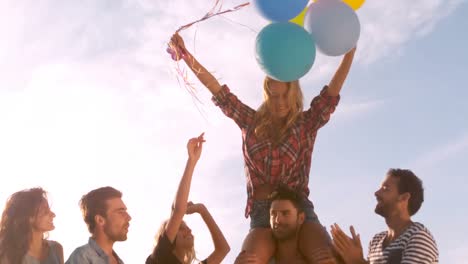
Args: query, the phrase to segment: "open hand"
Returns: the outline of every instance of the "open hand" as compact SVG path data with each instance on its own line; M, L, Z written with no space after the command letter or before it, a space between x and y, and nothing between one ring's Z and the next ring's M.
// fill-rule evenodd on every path
M331 225L331 232L333 239L333 246L337 252L341 255L346 264L363 263L364 260L363 255L363 251L360 239L360 235L356 233L353 226L350 226L350 231L353 237L348 237L341 229L338 224Z

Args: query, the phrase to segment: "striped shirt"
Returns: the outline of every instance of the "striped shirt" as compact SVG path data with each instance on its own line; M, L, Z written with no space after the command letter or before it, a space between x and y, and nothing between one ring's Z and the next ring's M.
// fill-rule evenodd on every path
M426 227L420 223L414 222L411 226L407 228L403 234L389 244L384 248L383 244L387 235L387 231L376 234L370 243L368 258L370 264L438 264L438 251L436 243L432 235Z

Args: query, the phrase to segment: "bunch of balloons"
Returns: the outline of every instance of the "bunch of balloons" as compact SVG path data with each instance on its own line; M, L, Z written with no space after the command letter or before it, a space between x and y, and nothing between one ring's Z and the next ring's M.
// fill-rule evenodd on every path
M355 11L363 4L365 0L316 0L309 4L309 0L252 0L253 4L261 16L272 22L260 31L256 39L256 59L263 71L273 79L286 82L296 80L305 75L311 68L315 60L316 48L322 53L329 56L341 56L356 46L360 33L360 22Z

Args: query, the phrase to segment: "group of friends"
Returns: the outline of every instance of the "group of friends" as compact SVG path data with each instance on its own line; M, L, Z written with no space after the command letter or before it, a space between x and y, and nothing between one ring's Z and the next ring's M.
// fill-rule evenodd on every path
M240 101L226 85L221 85L215 77L201 65L185 47L183 40L176 32L168 44L176 49L176 60L183 59L203 85L212 93L214 103L239 126L242 136L242 146L247 184L247 203L244 216L250 218L250 229L235 260L235 264L258 263L357 264L366 263L377 264L414 263L429 264L438 263L438 250L435 240L429 230L422 224L411 219L419 210L424 200L423 182L409 169L389 169L381 185L374 194L377 201L375 212L383 217L388 227L386 231L376 234L370 242L366 259L359 234L350 226L350 237L336 224L332 225L329 234L319 220L309 196L309 177L313 147L318 130L327 123L339 102L341 89L351 67L356 48L345 54L332 79L311 102L309 108L304 111L302 92L298 81L282 82L266 77L264 81L264 101L256 111ZM0 225L0 264L120 264L124 262L113 249L114 242L126 240L131 218L122 199L122 192L108 186L93 190L82 196L79 204L85 222L91 235L87 244L75 249L65 262L62 245L55 241L47 240L45 234L54 229L53 219L55 215L50 209L45 191L39 187L20 191L10 196L3 211ZM187 144L188 159L174 199L169 218L163 222L155 237L155 246L146 259L146 264L158 264L221 263L230 250L229 243L207 208L203 204L189 202L189 196L193 173L200 157L205 140L202 134L189 140ZM205 223L211 235L214 249L210 255L200 259L196 256L192 232L183 219L186 214L199 214Z

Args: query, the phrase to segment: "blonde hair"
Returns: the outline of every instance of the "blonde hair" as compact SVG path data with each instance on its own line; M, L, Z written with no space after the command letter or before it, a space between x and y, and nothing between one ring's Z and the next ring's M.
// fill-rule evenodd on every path
M290 109L285 121L280 124L274 123L273 117L271 111L271 99L270 101L271 93L269 83L272 80L267 76L264 81L264 87L263 91L264 97L264 101L257 111L255 118L256 122L255 127L255 133L258 138L262 140L269 139L273 144L277 144L281 141L288 130L298 119L303 110L303 95L298 80L286 82L288 88L287 95L288 104Z
M197 260L195 252L194 245L192 245L192 247L185 252L182 264L191 264L195 261ZM156 248L157 244L160 239L164 234L165 233L168 221L169 220L165 220L161 225L155 236L155 245L154 249ZM174 240L174 244L176 241L177 240ZM153 254L155 253L153 249Z

